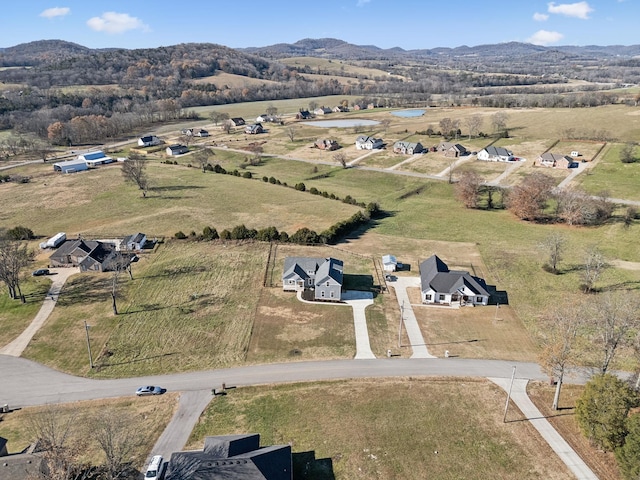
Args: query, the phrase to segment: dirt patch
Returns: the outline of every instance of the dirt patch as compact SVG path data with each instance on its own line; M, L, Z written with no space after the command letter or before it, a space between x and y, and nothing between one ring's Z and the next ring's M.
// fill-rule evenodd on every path
M635 271L640 271L640 262L632 262L621 260L613 260L609 263L614 266L621 269Z

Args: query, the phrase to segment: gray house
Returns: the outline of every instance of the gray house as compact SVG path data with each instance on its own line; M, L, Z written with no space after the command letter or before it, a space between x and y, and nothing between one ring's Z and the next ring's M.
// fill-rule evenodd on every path
M428 304L465 305L487 305L490 297L484 280L473 276L465 271L450 271L448 267L438 256L434 255L420 263L421 292L422 302Z
M172 454L168 463L165 480L174 480L191 479L198 480L293 480L292 456L291 447L287 445L283 445L263 447L259 446L260 434L248 434L246 435L231 435L206 437L203 450L176 452Z
M174 156L183 154L188 152L188 147L184 145L178 144L172 144L166 148L166 154L170 156Z
M363 135L357 137L355 144L356 149L361 150L365 149L369 150L378 149L382 148L384 144L382 139Z
M7 442L6 438L0 437L0 477L3 480L23 480L31 478L45 478L48 473L40 445L40 442L36 442L28 447L24 451L17 453L9 454L6 446Z
M112 270L113 262L116 258L118 254L116 250L115 244L104 242L79 239L75 240L67 240L49 257L50 263L53 267L77 267L82 271L97 271L102 272ZM126 260L131 260L128 254L123 257Z
M123 239L120 246L121 250L141 250L144 246L147 240L146 234L141 233L135 233L137 234L127 236Z
M340 301L343 282L343 261L332 258L288 257L285 260L282 280L283 284L283 290L288 291L297 291L314 290L314 300L327 300Z
M397 141L394 145L393 148L394 153L408 154L410 155L417 154L423 152L424 148L422 144L418 142Z

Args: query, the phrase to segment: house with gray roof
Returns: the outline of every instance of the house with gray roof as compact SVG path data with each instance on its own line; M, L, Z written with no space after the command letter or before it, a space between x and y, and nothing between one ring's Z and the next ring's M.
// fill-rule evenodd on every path
M456 157L467 155L468 151L464 146L458 143L446 142L441 142L436 148L436 150L444 154L444 156L458 158Z
M514 156L512 152L502 147L489 146L478 152L477 157L478 160L489 161L501 161L505 162L514 160Z
M366 149L368 150L379 149L383 147L383 140L379 138L370 137L370 136L361 135L357 137L355 144L357 150L361 150Z
M50 265L54 267L77 267L82 271L97 271L102 272L112 270L113 262L118 255L115 244L106 242L80 239L74 240L67 240L49 257ZM130 260L129 254L125 254L124 259Z
M291 447L287 445L260 447L260 434L236 435L212 436L205 438L203 450L175 452L171 455L166 471L165 480L180 480L188 478L194 480L293 480L292 456Z
M314 290L314 300L326 300L341 301L343 280L343 261L333 258L293 257L287 257L285 260L282 281L284 291L299 291Z
M146 244L147 238L145 234L138 232L138 233L124 237L120 245L120 250L128 250L135 251L142 250Z
M138 146L145 147L154 146L159 145L163 143L161 139L158 137L154 135L147 135L149 136L144 136L139 138L137 144L138 142Z
M24 450L18 453L8 453L6 438L0 437L0 477L3 480L23 480L33 478L46 478L48 471L40 446L41 442L36 442L32 444Z
M433 255L420 263L421 293L422 303L429 304L441 304L454 306L471 305L487 305L490 297L485 281L481 278L472 276L467 271L451 270L437 255Z
M166 149L166 154L169 156L175 156L187 153L189 150L187 146L180 144L171 144L173 145L169 145Z
M411 155L415 154L422 153L424 149L423 145L421 143L417 142L398 141L394 144L393 149L394 153L398 153Z
M573 158L566 155L556 154L549 152L545 152L538 158L536 163L540 166L548 167L553 168L575 168L578 166L578 162Z

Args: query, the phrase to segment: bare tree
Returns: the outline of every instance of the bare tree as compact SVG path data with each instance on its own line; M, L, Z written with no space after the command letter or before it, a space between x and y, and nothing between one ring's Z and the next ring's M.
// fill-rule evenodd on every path
M269 115L273 116L277 114L278 110L274 105L270 104L266 109L265 111L267 115Z
M210 118L213 123L217 126L220 122L224 122L228 120L229 118L229 114L225 112L221 112L215 111L211 113Z
M291 142L294 142L297 131L297 127L293 125L291 125L286 129L286 133Z
M0 281L4 282L8 289L11 299L20 299L22 303L26 303L20 287L20 277L22 270L32 262L35 255L34 251L29 251L27 243L11 240L4 238L0 238Z
M201 168L203 173L205 173L207 165L209 165L209 159L211 156L215 156L215 152L212 149L207 147L208 148L203 148L194 153L193 157L197 161Z
M548 253L548 264L553 273L557 273L557 267L562 258L563 253L567 240L566 236L558 232L552 232L541 242L539 246L542 251Z
M477 208L478 206L480 188L483 181L481 176L476 172L472 170L466 170L461 173L455 188L455 193L459 200L462 201L466 208Z
M475 114L470 116L466 118L465 122L464 122L469 132L469 139L471 139L481 128L484 121L484 118L480 115Z
M132 458L135 448L139 445L141 432L135 427L136 421L135 415L130 412L124 411L111 407L95 415L89 422L92 437L95 438L105 455L105 467L107 480L117 480L121 478L127 478L132 469L131 464Z
M506 131L507 126L507 122L509 117L507 113L502 111L498 111L492 115L491 120L495 132Z
M131 265L131 255L121 252L116 252L106 264L106 270L111 271L111 290L112 308L114 315L118 315L117 303L118 293L118 289L122 273L127 272L131 280L133 280Z
M250 145L249 144L248 150L252 152L252 156L250 160L251 165L252 165L256 166L261 164L262 162L262 157L264 150L263 148L260 144L254 143Z
M593 351L600 352L600 359L596 360L600 373L606 373L619 347L627 345L633 347L633 333L637 331L640 326L640 296L637 292L627 291L619 291L615 292L607 292L598 296L587 303L588 310L585 316L589 321L591 343L597 347Z
M224 122L222 126L222 130L227 134L229 134L230 133L233 126L230 120L228 120Z
M602 274L608 265L604 256L597 246L591 245L586 250L584 259L583 278L583 284L584 292L587 293L593 292L595 284Z
M391 120L387 119L383 119L380 123L382 127L384 133L386 134L391 124Z
M309 111L312 112L318 107L318 103L315 100L311 100L308 104Z
M509 208L515 215L524 220L535 220L540 218L551 196L555 183L554 179L542 173L534 173L524 178L521 183L515 186L509 194L508 198Z
M446 118L441 119L439 123L440 129L441 129L441 133L445 138L449 138L455 136L457 131L459 127L459 120L453 120L448 117L444 117Z
M343 152L338 152L333 155L333 159L343 167L343 168L347 168L347 157L345 153Z
M542 316L539 332L542 348L539 358L543 370L556 379L556 389L552 405L552 410L557 410L564 376L568 368L575 364L578 351L579 335L585 323L584 308L581 304L566 304L553 307Z
M136 184L140 190L142 190L143 197L145 197L149 186L149 182L146 173L146 160L139 153L131 152L128 159L125 160L122 165L122 173L126 181Z

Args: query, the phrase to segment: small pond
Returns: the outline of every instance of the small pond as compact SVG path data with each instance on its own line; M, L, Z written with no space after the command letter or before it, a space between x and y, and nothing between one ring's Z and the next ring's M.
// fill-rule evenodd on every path
M342 119L340 120L329 120L313 121L301 122L307 125L324 128L344 128L360 126L370 126L379 124L380 122L374 120L352 119Z
M391 112L391 114L395 116L407 118L416 117L422 116L425 112L425 110L419 109L413 109L411 110L403 110Z

